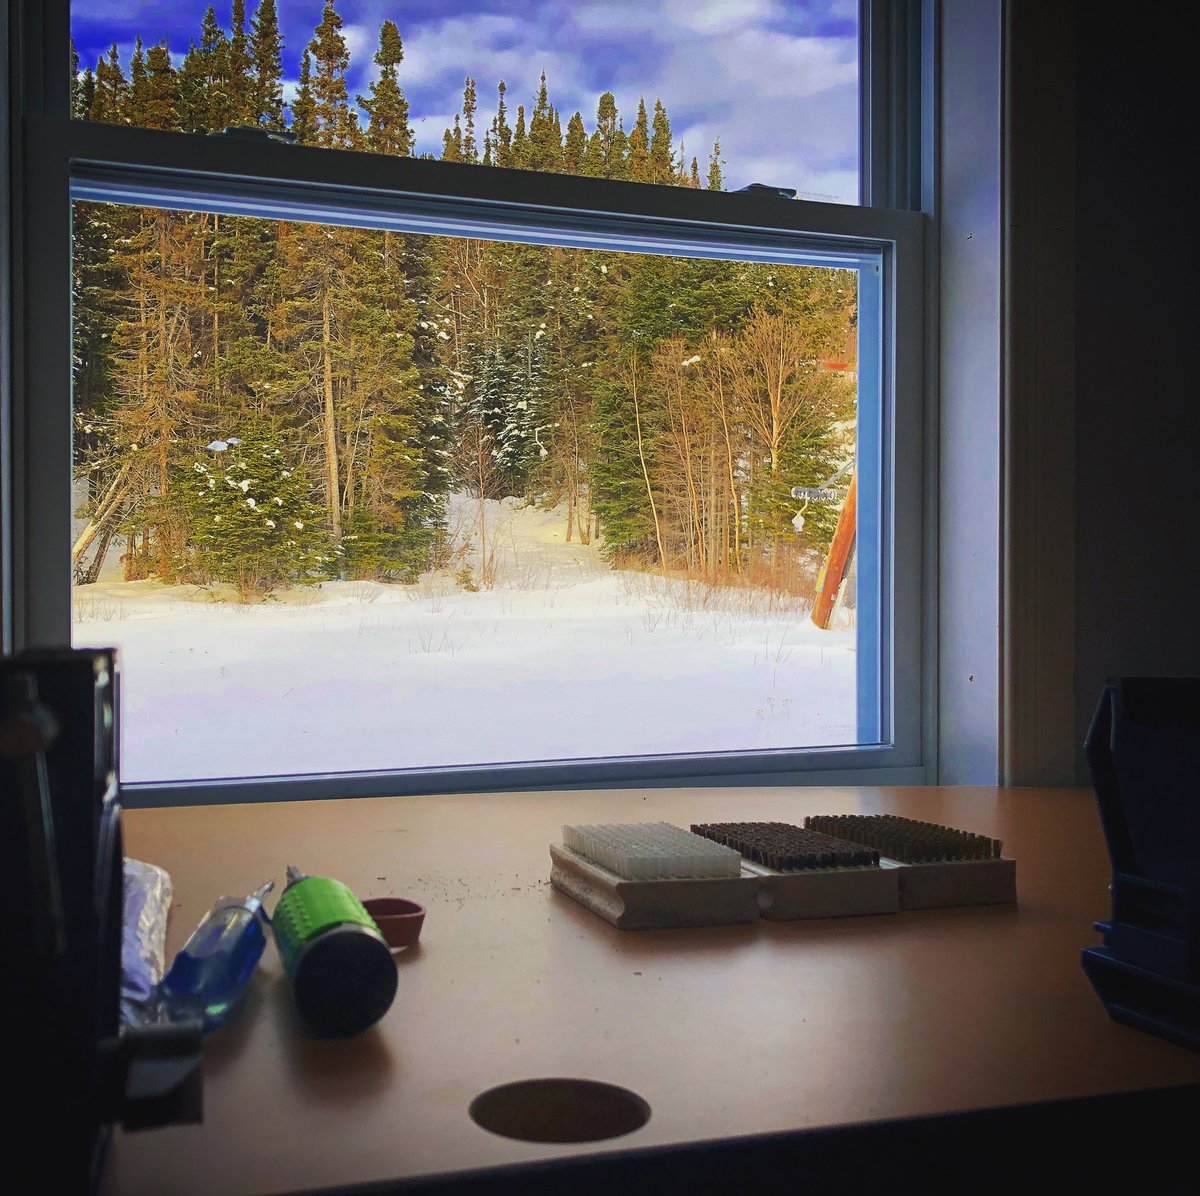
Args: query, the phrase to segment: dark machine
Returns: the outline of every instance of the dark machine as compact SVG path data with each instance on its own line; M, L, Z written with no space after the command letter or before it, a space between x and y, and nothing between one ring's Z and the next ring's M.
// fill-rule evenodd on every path
M1086 740L1086 751L1112 865L1112 909L1110 921L1095 924L1104 937L1104 946L1083 950L1083 968L1113 1019L1200 1051L1200 779L1200 678L1126 679L1107 684Z
M10 1135L9 1178L35 1173L39 1192L88 1192L98 1186L114 1124L136 1129L201 1119L200 1023L121 1027L119 1010L122 941L123 859L118 774L118 680L115 653L105 650L32 651L0 660L0 872L5 882L4 1023L17 1054L5 1129Z

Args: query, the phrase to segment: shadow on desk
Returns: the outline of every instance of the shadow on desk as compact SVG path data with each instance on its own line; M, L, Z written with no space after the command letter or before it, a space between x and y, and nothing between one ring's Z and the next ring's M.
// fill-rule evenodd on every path
M669 1196L677 1192L693 1196L742 1196L747 1193L942 1193L969 1196L979 1193L1064 1194L1128 1193L1132 1196L1195 1196L1200 1187L1195 1138L1200 1129L1200 1084L1155 1091L933 1117L762 1136L548 1162L438 1178L328 1190L353 1196L483 1196L512 1193L522 1196Z

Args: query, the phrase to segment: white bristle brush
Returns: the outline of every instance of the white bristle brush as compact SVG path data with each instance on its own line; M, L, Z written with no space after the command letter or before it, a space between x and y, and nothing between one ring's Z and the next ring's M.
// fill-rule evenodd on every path
M564 846L626 879L634 880L739 877L741 857L737 851L665 822L651 823L588 825L570 825L562 827Z

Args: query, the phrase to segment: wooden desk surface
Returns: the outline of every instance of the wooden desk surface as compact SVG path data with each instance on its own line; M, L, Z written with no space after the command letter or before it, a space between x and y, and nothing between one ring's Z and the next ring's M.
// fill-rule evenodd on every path
M274 946L270 944L241 1019L207 1041L204 1125L117 1136L108 1170L108 1193L259 1195L588 1153L1200 1082L1200 1056L1109 1021L1080 969L1079 948L1098 942L1091 922L1108 914L1108 864L1094 802L1088 793L1064 789L808 789L664 790L382 799L131 811L126 814L127 852L167 867L176 885L168 952L175 951L217 895L247 893L290 863L344 880L361 895L406 894L429 908L420 948L401 956L397 1002L376 1029L350 1042L309 1041L298 1031ZM1018 864L1019 905L827 921L657 932L619 932L549 887L549 848L564 821L799 819L807 813L897 812L999 837ZM653 1109L648 1125L623 1138L581 1147L512 1142L476 1127L466 1112L475 1095L501 1082L541 1076L588 1076L640 1092Z

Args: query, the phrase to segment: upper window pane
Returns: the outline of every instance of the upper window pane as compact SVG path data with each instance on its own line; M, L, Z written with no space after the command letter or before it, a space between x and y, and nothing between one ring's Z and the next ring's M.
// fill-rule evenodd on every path
M849 0L434 0L383 5L377 0L228 0L214 8L203 0L73 0L72 30L76 62L74 115L96 121L199 132L239 125L291 130L303 143L685 186L735 189L754 182L796 188L801 198L856 204L859 166L857 4Z

